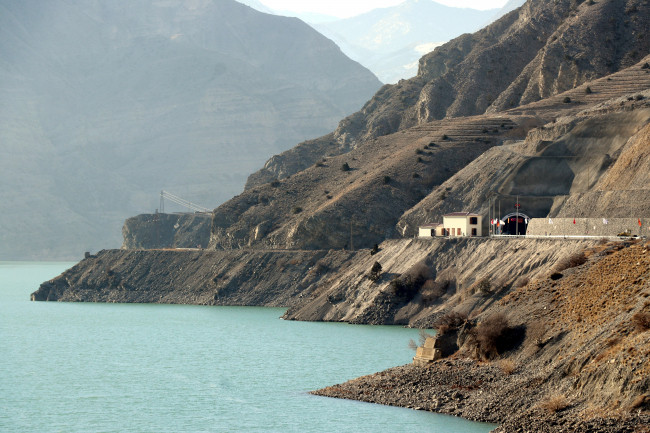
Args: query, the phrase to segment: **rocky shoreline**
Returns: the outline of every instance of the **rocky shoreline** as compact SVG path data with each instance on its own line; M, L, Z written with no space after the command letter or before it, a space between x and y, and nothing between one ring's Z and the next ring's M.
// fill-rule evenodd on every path
M649 242L602 243L558 264L547 274L513 287L504 294L496 294L475 305L476 314L461 320L463 324L453 325L448 321L438 328L443 340L456 341L456 349L452 355L424 366L406 365L315 391L314 394L437 412L500 425L495 432L650 432L650 267ZM493 317L500 317L505 324L501 330L494 325ZM489 343L490 351L482 350Z
M498 424L494 432L596 432L600 433L629 432L650 432L650 415L646 413L623 413L603 415L590 418L588 413L582 413L580 405L569 406L555 411L535 405L533 396L543 391L537 379L529 374L521 378L514 377L496 363L481 363L468 359L450 359L436 362L427 367L408 365L397 367L311 392L315 395L353 400L434 412L461 417L474 421Z

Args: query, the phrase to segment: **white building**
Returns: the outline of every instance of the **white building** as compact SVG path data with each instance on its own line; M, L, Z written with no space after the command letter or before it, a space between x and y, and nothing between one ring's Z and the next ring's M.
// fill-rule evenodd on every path
M419 237L428 237L445 236L444 231L443 224L437 223L433 224L427 224L419 227Z
M457 212L443 215L443 223L445 235L453 237L468 236L472 237L477 236L482 236L482 219L481 215L468 212Z

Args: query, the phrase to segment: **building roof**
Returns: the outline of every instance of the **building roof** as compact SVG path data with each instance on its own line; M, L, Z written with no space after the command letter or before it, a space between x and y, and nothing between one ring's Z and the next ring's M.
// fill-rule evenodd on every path
M468 212L455 212L451 213L443 215L443 217L466 217L468 216L477 217L481 216L479 214Z
M443 225L440 223L428 223L430 224L425 224L418 227L423 228L435 228Z

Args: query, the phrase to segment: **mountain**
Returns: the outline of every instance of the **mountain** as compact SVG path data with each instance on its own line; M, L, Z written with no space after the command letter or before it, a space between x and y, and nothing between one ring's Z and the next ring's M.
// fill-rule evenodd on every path
M602 176L618 157L626 140L633 139L644 118L624 121L635 126L616 132L623 121L597 117L598 111L588 114L594 119L584 124L578 118L553 126L554 120L575 115L597 104L608 104L606 110L617 111L617 103L640 97L638 104L645 104L650 81L645 65L650 47L650 36L644 32L650 16L650 5L640 0L634 4L617 0L578 3L571 1L540 0L531 1L475 34L461 36L421 58L418 77L392 85L385 85L360 111L343 120L335 131L316 140L311 140L269 160L264 168L250 176L246 192L216 209L212 221L212 245L219 248L250 246L281 248L341 248L346 246L369 247L387 238L413 234L414 227L451 210L479 210L487 216L486 196L493 188L502 194L527 194L538 197L534 216L564 215L561 207L587 199L569 195L583 188L584 177L575 173L583 168ZM549 147L549 151L568 160L580 157L579 163L557 173L565 183L534 188L534 178L549 179L541 162L536 171L527 171L509 159L520 154L538 165L541 149L530 134L537 128L547 132L548 140L558 141L571 130L578 138L587 127L602 123L613 130L600 132L613 141L582 146L561 144ZM638 210L647 205L642 190L608 195L609 209L620 205L615 198L627 197ZM529 184L505 182L517 173L533 177ZM502 146L504 142L530 140L514 150ZM477 167L467 172L461 170L470 163ZM351 169L342 171L344 163ZM420 216L411 220L412 212Z
M332 129L340 118L359 108L381 85L367 69L345 57L336 45L297 19L264 14L230 0L187 2L172 0L138 0L126 6L94 0L60 0L34 2L10 1L0 3L0 169L2 213L0 224L0 259L78 258L84 251L120 245L120 226L125 217L158 207L161 188L210 208L240 192L247 175L271 156L307 138L321 135Z
M320 139L309 141L270 159L263 168L249 177L247 188L278 178L283 178L311 165L326 154L342 154L365 142L438 119L491 113L529 103L564 92L590 80L605 76L636 63L650 51L650 34L645 31L649 9L648 3L641 1L625 2L621 0L587 1L553 1L546 0L527 3L474 34L465 34L447 43L421 58L417 77L391 85L384 85L361 110L342 120L334 132Z
M413 77L417 71L417 60L437 46L464 33L474 32L495 19L495 10L482 11L464 8L447 7L431 0L407 0L396 6L376 9L354 17L323 23L308 22L323 34L336 42L347 55L367 67L377 75L382 82L394 83L401 79Z

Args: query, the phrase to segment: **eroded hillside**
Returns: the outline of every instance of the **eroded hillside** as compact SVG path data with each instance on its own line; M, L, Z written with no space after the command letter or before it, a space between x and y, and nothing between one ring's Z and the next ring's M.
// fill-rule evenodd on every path
M460 209L478 212L487 217L490 198L505 214L514 209L517 199L522 206L520 210L530 217L586 217L619 218L631 216L646 217L650 208L647 197L647 189L649 172L644 166L649 145L648 128L650 120L650 91L641 89L650 87L650 76L640 64L623 72L563 94L557 98L570 98L573 104L582 105L581 96L592 96L584 92L588 86L594 93L613 81L623 83L629 80L641 84L634 92L582 110L574 114L558 112L553 114L565 114L542 126L531 130L525 141L513 142L490 149L434 190L422 201L405 213L398 224L398 231L404 236L412 236L417 233L418 225L442 220L442 215ZM516 112L531 112L518 108ZM550 105L550 101L546 100L541 102ZM629 90L625 84L624 91Z
M488 297L476 307L458 333L459 352L425 367L403 366L321 390L317 394L432 410L501 424L497 431L541 431L644 432L650 427L649 371L650 345L650 256L647 242L601 244L585 250L586 259L555 269L555 273L541 273L517 287L511 288L505 296ZM488 341L496 346L496 352L487 358L471 359L478 352L475 347ZM495 317L504 318L507 328L487 333L482 323L496 323ZM477 340L463 330L472 325L482 337ZM498 339L510 338L505 344Z

